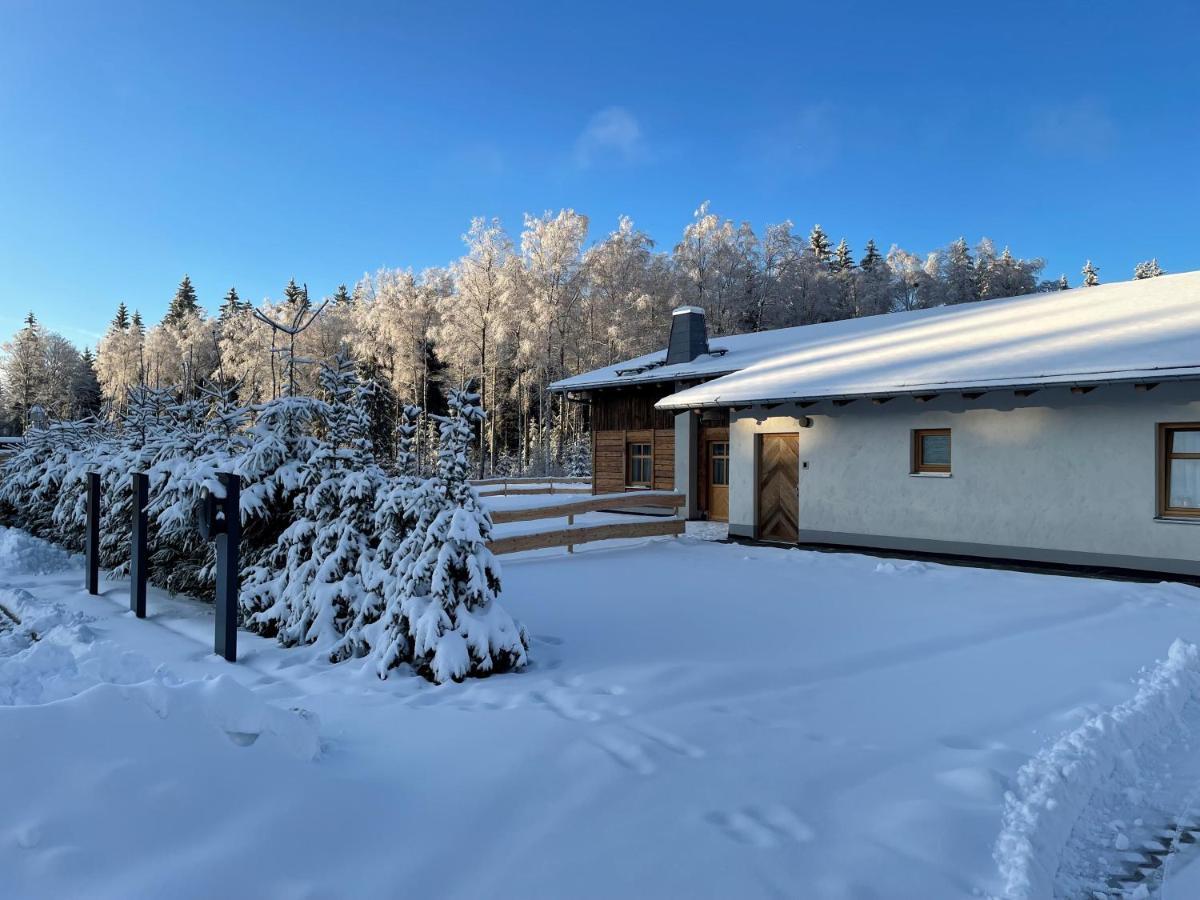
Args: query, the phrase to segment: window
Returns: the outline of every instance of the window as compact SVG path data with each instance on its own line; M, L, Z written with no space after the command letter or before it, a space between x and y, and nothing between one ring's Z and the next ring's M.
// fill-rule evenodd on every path
M913 474L949 474L951 470L951 429L925 429L913 431L912 470Z
M628 443L627 448L628 467L627 484L632 485L649 487L652 482L652 451L650 443Z
M1159 515L1170 517L1200 517L1200 423L1160 426L1159 441Z
M727 486L729 482L729 442L714 442L709 443L710 452L711 484L715 486Z

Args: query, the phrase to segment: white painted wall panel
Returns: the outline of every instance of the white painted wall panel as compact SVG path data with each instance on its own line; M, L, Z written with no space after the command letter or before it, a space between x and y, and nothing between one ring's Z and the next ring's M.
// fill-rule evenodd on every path
M1165 383L1150 393L1136 393L1131 385L1102 387L1081 398L1064 389L1045 390L1025 400L997 392L977 401L939 398L926 404L900 397L880 407L861 400L840 409L826 403L803 411L813 422L812 428L799 428L800 411L788 406L735 413L731 426L730 523L745 534L755 525L755 434L772 431L798 431L801 460L799 511L801 530L1156 558L1200 560L1200 528L1155 520L1156 427L1159 422L1200 421L1200 386ZM953 463L951 477L910 475L911 430L941 427L953 429ZM1007 408L978 408L987 401Z

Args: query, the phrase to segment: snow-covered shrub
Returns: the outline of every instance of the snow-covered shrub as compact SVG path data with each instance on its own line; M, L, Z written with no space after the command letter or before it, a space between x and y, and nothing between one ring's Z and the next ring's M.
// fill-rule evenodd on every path
M487 546L493 524L470 480L468 451L473 426L484 419L476 395L458 390L449 395L450 416L439 418L440 442L436 474L413 490L407 513L412 529L395 553L390 568L398 574L395 593L388 596L373 652L377 673L385 679L391 669L407 662L421 675L438 683L520 668L527 663L528 638L524 630L499 604L500 566Z
M492 522L468 479L472 428L484 418L474 395L458 392L452 399L450 417L428 417L416 406L403 407L396 430L397 473L385 473L374 454L370 408L377 399L371 383L360 383L348 356L341 355L320 374L321 397L287 396L248 408L236 402L238 385L204 386L193 400L167 389L133 388L121 413L103 422L57 424L32 432L28 441L0 467L0 520L79 550L83 546L87 474L98 471L102 488L100 564L120 575L128 571L132 517L131 475L142 470L150 476L149 514L150 580L173 592L211 596L214 578L214 547L199 538L194 519L204 489L217 489L219 472L233 472L241 477L242 560L241 613L245 626L286 645L319 644L334 662L370 654L381 677L404 663L436 682L520 668L527 660L528 637L498 603L500 568L487 547ZM434 476L419 481L417 443L425 420L440 428Z
M84 506L80 504L78 521L57 521L56 512L64 493L63 485L80 453L103 435L103 426L91 419L78 422L56 423L44 429L31 430L18 451L9 457L0 475L0 515L6 521L35 534L46 535L57 534L61 543L73 549L82 548Z

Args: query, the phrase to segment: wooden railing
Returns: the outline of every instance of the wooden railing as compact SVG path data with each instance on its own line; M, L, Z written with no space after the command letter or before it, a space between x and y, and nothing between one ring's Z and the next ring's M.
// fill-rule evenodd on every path
M479 488L480 496L533 495L542 494L580 494L591 493L591 477L573 477L569 476L555 477L528 477L494 478L473 480L472 484ZM579 485L589 485L586 487L563 487L562 484Z
M519 509L496 510L492 514L493 524L560 518L566 517L567 527L554 530L493 538L489 546L493 553L502 554L564 546L572 553L576 544L605 540L684 534L686 522L676 516L655 518L640 522L623 522L575 527L574 517L589 512L652 507L676 510L684 504L685 498L680 494L652 492L636 492L598 496L590 499Z

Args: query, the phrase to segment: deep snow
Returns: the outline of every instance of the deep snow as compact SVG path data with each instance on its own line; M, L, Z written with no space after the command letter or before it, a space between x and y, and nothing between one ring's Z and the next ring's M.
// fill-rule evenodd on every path
M460 685L432 686L413 676L380 680L355 662L330 667L312 652L241 634L241 660L233 666L211 655L211 608L151 591L148 620L131 618L125 582L103 583L99 599L84 594L79 562L19 533L0 530L0 601L26 624L48 616L35 641L10 625L0 639L0 684L33 670L53 691L0 697L0 865L7 895L25 898L215 895L292 898L397 896L941 898L1000 895L1005 885L992 854L1018 770L1058 737L1135 694L1135 678L1176 640L1200 637L1200 591L1189 587L1057 577L678 539L582 547L574 554L504 557L504 602L534 635L530 670Z

